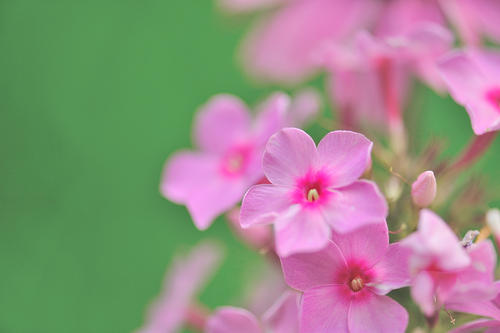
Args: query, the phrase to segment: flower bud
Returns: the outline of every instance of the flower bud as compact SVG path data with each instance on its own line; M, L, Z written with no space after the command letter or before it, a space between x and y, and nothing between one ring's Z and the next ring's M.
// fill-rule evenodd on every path
M500 238L500 210L495 208L487 211L486 216L486 222L494 237L497 242L497 244L499 244Z
M428 206L432 203L436 196L437 186L435 177L433 171L425 171L419 175L416 181L412 185L412 190L411 192L413 201L416 206L423 208Z

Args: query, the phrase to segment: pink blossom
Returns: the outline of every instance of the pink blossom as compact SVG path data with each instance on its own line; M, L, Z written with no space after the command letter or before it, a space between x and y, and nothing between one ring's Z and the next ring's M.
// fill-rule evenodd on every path
M493 298L498 292L497 288L493 286L493 273L496 260L496 256L491 242L486 241L464 248L459 240L446 224L434 213L428 210L422 210L417 231L403 240L401 244L411 249L410 262L410 269L412 276L412 283L411 294L425 315L431 316L444 304L451 309L451 304L456 303L488 300Z
M454 52L442 60L439 65L439 68L452 97L460 104L464 106L470 117L473 129L477 136L492 131L496 131L500 129L500 52L489 50L469 50Z
M243 44L242 53L245 68L249 74L262 80L291 84L300 82L317 72L319 68L315 60L315 55L325 42L338 41L346 38L358 28L368 24L379 6L376 2L361 0L296 0L287 2L275 12L260 20L252 29Z
M358 179L370 164L370 157L372 142L359 133L344 131L331 132L322 139L317 148L311 137L302 130L295 128L285 128L271 137L266 147L263 160L264 172L271 184L256 185L250 188L243 199L240 220L242 227L249 227L254 225L274 223L276 247L279 256L285 256L299 252L318 250L327 245L330 234L330 227L339 232L348 232L362 225L383 222L387 214L387 205L376 185L372 182Z
M304 110L297 110L295 100L291 102L287 95L277 92L258 107L259 112L254 122L251 121L250 114L243 102L236 97L228 95L216 95L202 107L196 116L194 128L194 139L199 151L184 151L176 153L167 162L161 184L161 192L168 199L181 204L185 204L197 228L203 230L209 227L215 217L228 210L238 203L247 189L263 177L261 165L262 152L269 137L281 128L290 124L293 119L307 120L314 112L309 109L306 115L300 114ZM310 100L315 97L309 96Z
M419 175L415 182L412 184L412 188L411 192L413 201L417 206L422 207L426 207L430 205L434 200L436 196L437 186L436 180L433 171L425 171Z
M298 294L291 292L286 292L276 302L264 315L262 320L258 320L252 313L244 309L232 307L224 307L217 309L207 322L206 333L263 333L269 330L274 333L294 333L298 332Z
M397 243L389 245L388 231L385 222L361 227L345 234L332 233L332 239L325 248L318 252L297 254L281 259L285 279L291 287L304 292L301 310L301 332L314 332L318 333L335 332L404 332L408 321L408 314L404 308L385 294L391 290L403 287L409 284L409 275L407 261L408 251Z
M218 267L222 256L222 252L220 248L214 244L209 242L205 242L198 245L187 255L174 258L172 265L167 274L163 285L163 289L157 300L152 304L148 312L146 322L142 328L138 330L138 333L156 333L175 332L182 326L188 314L188 309L197 293L202 289Z
M497 246L500 246L500 210L496 208L489 210L486 215L486 222L493 235L494 238L497 244Z

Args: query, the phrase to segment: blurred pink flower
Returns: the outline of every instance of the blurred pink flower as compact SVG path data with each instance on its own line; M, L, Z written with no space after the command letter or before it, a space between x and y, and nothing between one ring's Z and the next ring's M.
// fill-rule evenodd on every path
M498 289L493 285L493 273L496 261L496 256L491 242L486 241L464 248L456 236L441 218L429 210L422 210L417 231L400 242L411 250L410 261L410 269L412 276L412 282L411 295L420 307L423 313L430 317L444 304L450 309L454 308L453 303L469 302L487 300L491 299L498 293Z
M277 93L272 95L258 107L259 112L253 123L250 117L250 113L244 103L236 97L229 95L219 95L212 98L197 114L194 127L194 139L199 151L183 151L175 154L167 162L161 183L161 192L168 199L181 204L185 204L197 228L201 230L207 229L215 218L238 203L247 189L263 177L261 162L262 154L265 144L270 136L284 126L289 126L296 118L305 121L318 110L310 110L311 106L320 104L314 102L315 95L309 95L309 109L298 110L288 96L282 93Z
M199 243L188 255L175 257L172 264L167 273L163 286L163 290L158 298L150 307L145 324L137 333L158 333L175 332L180 329L189 314L189 308L193 302L196 303L195 296L201 290L217 269L221 260L222 255L222 251L216 244L209 242Z
M409 285L408 258L408 251L397 243L389 245L387 225L383 222L358 228L346 234L332 233L332 239L321 252L297 254L281 259L285 279L291 287L304 292L301 310L301 332L325 333L330 332L404 332L408 321L408 314L404 308L385 294L394 289Z
M274 223L276 248L278 255L283 256L306 251L316 251L327 245L330 235L330 226L338 232L348 232L364 224L379 223L385 220L388 208L384 198L374 183L358 179L370 164L371 157L372 142L362 135L354 132L346 131L331 132L322 139L317 148L311 137L303 131L296 128L286 128L271 137L264 152L263 165L264 173L271 183L252 186L245 195L242 204L240 221L243 228L255 225Z
M299 317L298 308L299 296L293 292L286 292L276 302L264 315L260 322L251 312L244 309L232 307L224 307L217 309L207 322L206 333L264 333L269 331L275 333L298 333L298 321Z
M421 173L412 185L411 195L414 203L418 206L423 208L428 206L435 200L437 190L437 186L436 179L432 171L426 171Z
M500 129L500 52L489 50L469 50L454 52L442 60L438 66L449 90L451 95L457 102L465 107L471 119L473 129L476 135L480 135L492 131L496 131Z
M259 10L265 8L267 8L288 2L289 0L217 0L218 5L224 10L233 13L242 13L249 12L255 10Z
M253 28L245 40L241 51L245 67L249 74L260 79L289 84L295 84L315 74L319 68L315 60L315 54L325 42L342 40L349 36L361 26L366 26L371 20L379 6L377 2L362 0L295 0L287 2L280 8L262 19Z

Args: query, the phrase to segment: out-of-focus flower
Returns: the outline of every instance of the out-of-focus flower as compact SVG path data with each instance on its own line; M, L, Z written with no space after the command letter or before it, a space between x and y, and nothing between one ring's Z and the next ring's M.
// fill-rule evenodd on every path
M450 309L452 303L480 301L492 299L498 291L493 284L493 274L496 258L491 242L486 241L464 248L456 236L441 218L429 210L421 210L418 231L412 234L400 243L412 250L409 263L412 276L412 282L411 295L420 307L423 313L430 317L444 304Z
M361 0L295 0L289 1L275 12L264 18L253 27L246 39L241 50L245 68L249 74L260 79L289 84L297 83L316 73L319 68L315 60L315 54L325 42L342 40L350 35L361 26L367 26L379 6L377 2Z
M480 319L468 323L462 326L449 331L449 333L465 333L482 332L483 328L485 333L496 333L500 332L500 321L496 320L486 319Z
M184 323L188 314L189 308L192 303L196 295L204 286L217 269L221 260L222 255L222 251L216 244L209 242L203 242L196 246L188 255L175 257L172 264L167 274L163 285L163 289L157 300L151 306L148 312L146 322L142 328L138 330L138 333L155 333L176 332Z
M298 294L291 292L285 292L266 313L260 322L251 312L244 309L232 307L224 307L217 309L215 313L208 320L206 329L206 333L232 333L236 332L249 333L264 333L269 331L275 333L297 333L299 324Z
M473 46L479 46L481 39L485 36L500 42L500 2L496 0L439 0L444 12L467 44Z
M408 321L408 314L404 308L385 294L391 290L407 286L410 280L407 262L408 258L408 250L396 243L389 245L388 231L385 223L361 227L344 235L333 232L332 239L321 252L297 254L281 259L286 282L292 287L304 292L301 310L301 332L314 332L318 333L335 332L404 332Z
M240 220L243 227L274 223L275 231L276 250L281 257L300 252L315 251L327 245L330 234L330 226L338 232L348 232L364 224L379 223L385 220L388 208L384 198L374 183L358 179L370 164L372 142L359 133L344 131L331 132L322 139L317 148L311 137L302 130L295 128L286 128L271 137L266 147L263 160L264 172L271 184L256 185L250 188L243 199Z
M401 111L404 107L410 86L411 75L416 75L439 91L443 90L443 84L436 67L435 61L451 48L453 40L452 34L440 25L429 23L422 23L386 36L374 36L366 32L359 33L353 43L344 45L332 43L324 47L319 61L324 63L330 72L330 88L333 99L337 105L344 123L351 126L377 127L385 129L389 126L398 126L401 119Z
M429 206L434 200L436 196L437 186L435 177L433 171L425 171L418 176L416 180L412 185L412 189L411 191L413 202L418 206L423 208Z
M233 13L244 13L249 12L254 10L258 10L271 7L288 2L289 0L218 0L218 5L224 10Z
M489 50L469 50L465 51L457 51L444 58L439 64L440 71L446 83L451 95L457 102L465 107L471 119L472 126L476 135L480 135L491 131L496 131L500 129L500 52Z
M185 151L177 153L167 161L161 185L161 192L167 198L177 203L185 204L197 228L203 230L209 227L215 217L228 210L238 203L247 189L263 177L261 162L262 154L265 144L270 136L284 126L289 126L296 120L305 121L316 112L311 109L314 97L309 97L310 102L307 110L298 110L294 101L290 102L290 98L281 92L272 95L258 107L259 112L253 123L248 109L239 98L229 95L219 95L214 97L203 106L195 118L194 133L195 141L198 151Z

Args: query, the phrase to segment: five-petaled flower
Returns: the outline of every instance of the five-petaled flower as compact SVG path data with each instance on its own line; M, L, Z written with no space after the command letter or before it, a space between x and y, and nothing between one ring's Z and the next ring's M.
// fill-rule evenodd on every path
M332 233L332 239L324 249L318 252L297 254L281 259L285 279L291 287L304 292L301 308L301 332L325 333L330 332L404 332L408 321L408 314L404 308L385 294L394 289L403 287L409 284L409 274L406 263L408 251L397 243L389 244L387 225L383 222L362 227L345 234Z
M271 137L264 152L263 165L264 172L271 184L262 184L251 187L244 197L241 210L240 222L243 227L274 223L276 239L276 250L281 257L295 253L316 251L326 246L330 238L331 228L339 232L347 232L366 224L379 223L385 219L388 209L384 198L373 182L358 179L370 165L372 142L362 135L354 132L346 131L331 132L322 139L317 148L311 137L301 130L294 128L285 128Z

